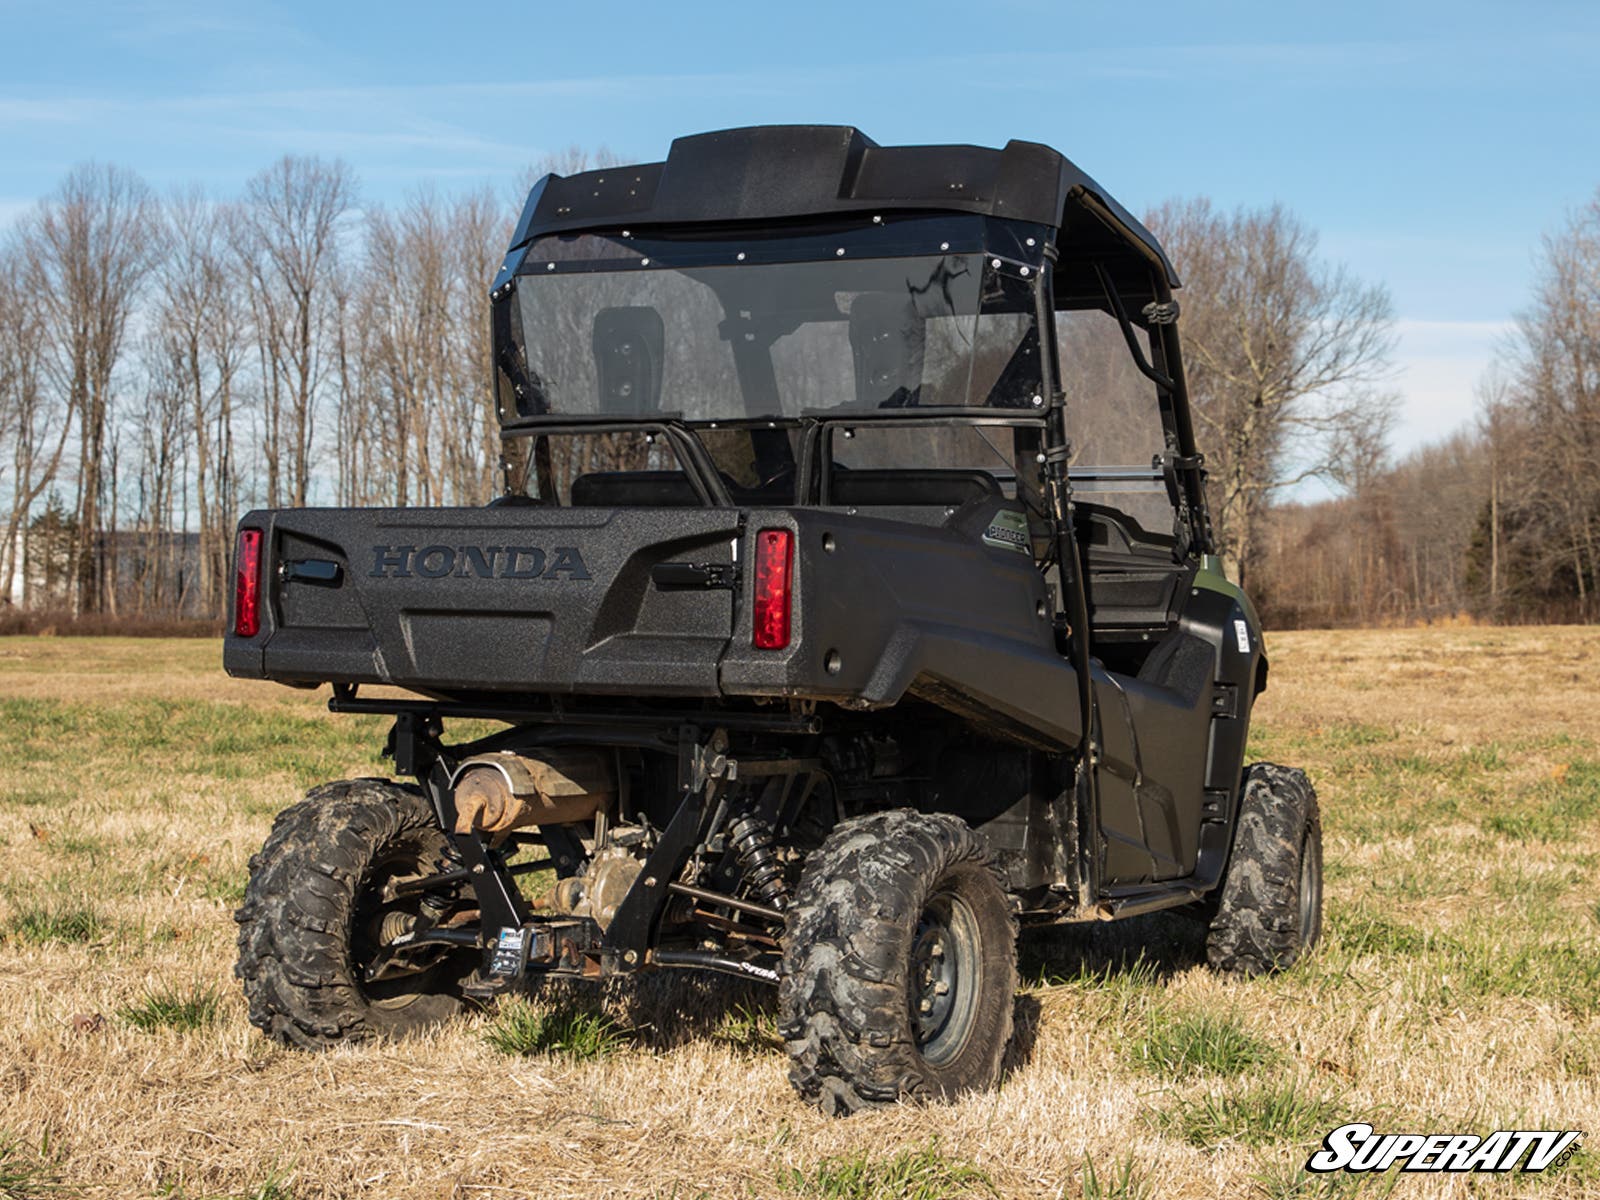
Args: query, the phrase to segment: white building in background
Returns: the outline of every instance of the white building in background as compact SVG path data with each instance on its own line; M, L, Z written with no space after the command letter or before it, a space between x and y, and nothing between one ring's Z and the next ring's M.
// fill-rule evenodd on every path
M13 560L17 565L13 573L9 591L4 599L12 606L21 607L26 600L28 563L26 552L27 540L25 527L20 527L16 532L12 549Z

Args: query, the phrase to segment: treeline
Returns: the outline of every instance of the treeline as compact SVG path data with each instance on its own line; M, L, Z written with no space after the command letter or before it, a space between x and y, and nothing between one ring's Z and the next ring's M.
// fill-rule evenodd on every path
M256 505L481 503L489 498L499 454L490 396L487 284L504 253L519 201L483 190L447 198L424 192L395 208L365 204L346 164L291 155L254 176L238 196L219 202L193 191L161 198L127 169L94 164L78 168L0 241L0 597L5 603L83 614L214 616L222 610L232 530L241 513ZM537 168L582 169L588 157L576 150Z
M422 192L395 208L366 204L346 164L291 155L276 162L223 202L193 191L160 197L127 169L81 166L0 241L0 606L138 618L215 617L223 610L232 531L241 513L261 504L481 504L494 493L499 455L491 398L487 286L506 245L520 197L483 190L448 197ZM1392 462L1394 320L1387 292L1320 258L1315 233L1283 207L1222 212L1204 200L1172 201L1147 216L1184 278L1180 329L1220 550L1277 625L1435 620L1465 614L1489 620L1595 619L1600 603L1600 198L1544 241L1532 299L1483 394L1461 400L1479 421L1451 438ZM613 160L574 149L531 170L576 171ZM1310 506L1291 499L1308 479L1322 479L1338 498Z
M1281 506L1272 513L1262 560L1263 599L1279 624L1315 625L1431 621L1464 616L1492 622L1591 622L1600 617L1600 255L1600 199L1596 198L1541 240L1530 299L1474 397L1462 397L1463 412L1474 417L1462 431L1389 464L1383 458L1348 480L1344 495L1325 504Z

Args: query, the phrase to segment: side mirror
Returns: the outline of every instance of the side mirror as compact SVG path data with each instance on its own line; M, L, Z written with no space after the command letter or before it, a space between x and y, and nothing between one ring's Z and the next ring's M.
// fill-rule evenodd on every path
M663 319L655 308L647 306L607 307L599 311L594 320L592 342L598 388L598 412L602 414L633 415L658 412L661 398L665 339Z

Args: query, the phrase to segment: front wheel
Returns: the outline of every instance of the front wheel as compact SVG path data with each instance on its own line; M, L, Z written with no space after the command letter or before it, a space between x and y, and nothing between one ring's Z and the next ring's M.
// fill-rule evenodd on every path
M1316 793L1303 771L1260 762L1246 769L1241 785L1239 824L1207 939L1207 961L1218 971L1250 976L1286 969L1303 957L1320 938L1323 882L1320 817Z
M949 1098L996 1085L1011 1029L1016 980L1016 929L1003 884L980 837L958 818L899 810L844 821L808 859L787 919L779 1003L780 1029L791 1057L790 1079L801 1096L834 1116L905 1098Z
M322 785L279 815L261 851L251 859L245 901L234 917L240 926L235 974L242 982L252 1023L282 1044L311 1050L373 1037L396 1037L440 1022L460 1010L457 978L470 969L457 951L433 946L398 962L384 954L384 945L424 916L436 923L454 902L453 897L426 893L395 896L388 885L437 873L446 863L446 840L426 799L416 790L384 780L365 779Z

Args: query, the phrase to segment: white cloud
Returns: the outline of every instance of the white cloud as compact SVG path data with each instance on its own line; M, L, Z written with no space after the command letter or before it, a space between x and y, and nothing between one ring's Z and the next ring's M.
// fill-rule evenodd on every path
M1476 387L1514 324L1509 320L1446 321L1403 318L1396 323L1399 340L1395 358L1399 372L1396 382L1402 397L1401 418L1396 432L1394 449L1399 456L1425 443L1443 438L1474 421L1477 412Z

